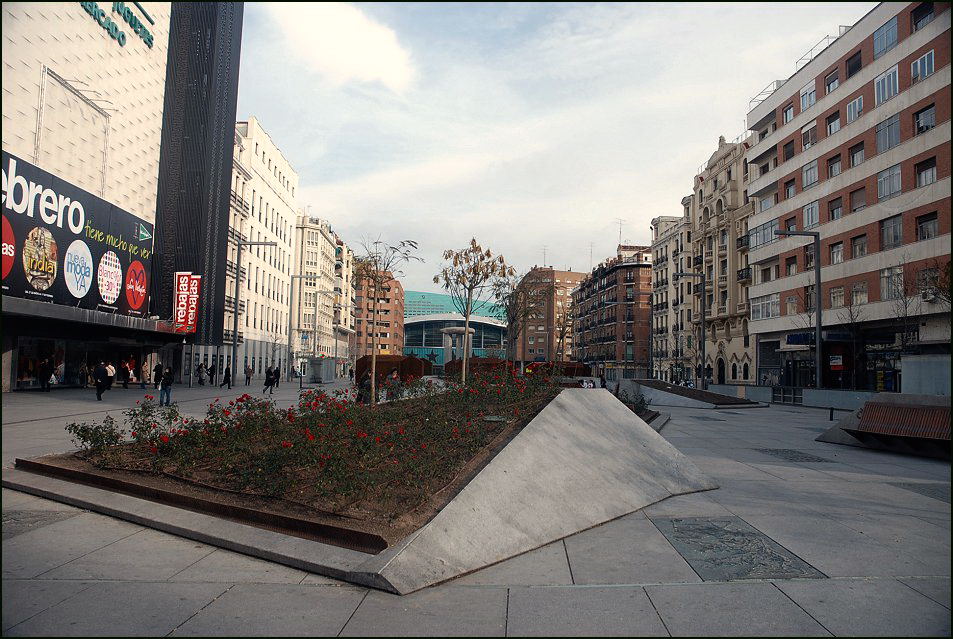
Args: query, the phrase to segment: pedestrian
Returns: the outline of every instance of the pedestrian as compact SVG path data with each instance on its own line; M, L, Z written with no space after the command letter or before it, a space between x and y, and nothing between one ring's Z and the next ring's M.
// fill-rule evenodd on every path
M204 386L205 384L206 369L204 361L197 366L196 370L196 374L198 378L198 382L200 386Z
M208 374L210 385L215 385L215 377L217 370L216 364L214 362L208 369Z
M128 362L124 359L120 364L118 371L117 370L118 379L122 384L124 389L128 389L128 384L130 376L130 371L128 367Z
M281 364L280 360L276 365L273 370L273 376L274 388L278 388L280 380L281 374L280 375L281 368Z
M111 361L107 362L105 366L107 374L107 390L111 390L116 376L116 368L113 366Z
M227 385L228 389L231 390L231 374L230 365L226 365L223 374L223 382L219 386L220 388Z
M88 387L89 370L85 361L84 360L81 364L78 375L78 380L82 388L84 389Z
M171 402L172 386L174 381L173 376L172 369L168 366L164 372L160 384L160 405L170 406Z
M97 401L102 401L102 393L109 388L108 383L108 370L105 363L101 361L97 367L93 370L93 377L95 384L97 397Z
M267 391L269 391L269 394L273 394L274 386L274 375L273 370L270 365L266 370L265 378L265 382L263 390L263 395Z
M349 378L349 380L353 382L354 378L354 372L353 368L349 368L348 372Z
M144 361L139 372L140 384L140 389L145 390L148 382L150 371L148 364Z
M607 388L606 378L605 378L604 374L600 374L600 388Z
M393 400L398 399L400 396L402 391L401 386L401 382L397 368L393 369L388 377L387 381L389 389L388 394L388 399Z
M163 370L161 363L157 361L155 365L152 370L153 376L154 389L158 389L161 381Z
M366 372L358 385L357 403L370 404L371 387L370 380L370 373Z
M53 370L49 359L44 358L41 362L38 368L38 378L40 383L41 391L49 392L51 387L51 378L53 375Z
M245 385L249 387L254 371L250 365L246 365L245 370Z

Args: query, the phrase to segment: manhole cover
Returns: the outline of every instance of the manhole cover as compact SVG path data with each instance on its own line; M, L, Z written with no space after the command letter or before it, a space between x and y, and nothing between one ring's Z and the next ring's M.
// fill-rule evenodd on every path
M704 581L725 581L750 579L827 578L824 574L802 560L773 540L752 527L739 517L708 518L695 517L689 518L656 519L652 520L663 534Z
M792 462L820 462L833 463L832 460L825 459L817 456L794 449L751 449Z
M951 490L949 484L917 483L890 483L889 485L914 492L935 499L949 503L951 502Z

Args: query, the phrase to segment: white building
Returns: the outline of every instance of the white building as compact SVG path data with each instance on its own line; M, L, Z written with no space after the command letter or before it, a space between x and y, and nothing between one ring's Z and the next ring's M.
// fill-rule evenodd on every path
M652 350L653 374L655 378L667 381L680 382L695 378L694 372L698 362L698 343L693 338L691 318L692 308L691 294L693 282L688 279L680 280L674 277L675 273L692 270L692 230L691 223L692 195L682 199L684 216L660 216L652 219L653 291Z

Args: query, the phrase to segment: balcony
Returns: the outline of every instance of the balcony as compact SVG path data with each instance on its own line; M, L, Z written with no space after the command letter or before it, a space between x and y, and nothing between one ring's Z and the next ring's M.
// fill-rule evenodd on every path
M655 356L660 359L664 359L668 358L668 351L665 350L655 351Z
M245 201L242 197L238 195L236 191L233 188L230 192L230 202L240 213L244 218L248 218L250 214L250 208L249 203Z
M223 336L223 344L233 344L233 331L229 329L225 329ZM243 343L243 332L239 331L238 334L238 342L239 344Z
M750 311L748 302L742 302L738 304L737 305L737 312L746 314Z
M718 248L718 252L719 256L724 257L727 253L727 243L725 244L719 244Z
M226 296L224 300L224 310L230 312L234 310L234 296ZM247 304L245 300L241 300L239 304L239 313L240 315L245 313Z
M695 267L700 266L703 264L703 256L701 255L696 255L693 258L692 263Z
M750 266L737 270L737 281L740 282L751 281L752 270Z
M749 236L746 234L740 237L736 238L736 250L748 250L749 246Z
M718 285L719 287L723 287L727 286L727 276L726 274L722 274L718 276Z
M240 233L233 227L229 227L227 233L228 241L230 242L237 243L237 241L247 241L247 235Z
M226 273L227 277L235 278L236 274L236 263L231 260L227 260L225 265ZM247 276L247 269L244 267L242 267L240 281L245 281Z

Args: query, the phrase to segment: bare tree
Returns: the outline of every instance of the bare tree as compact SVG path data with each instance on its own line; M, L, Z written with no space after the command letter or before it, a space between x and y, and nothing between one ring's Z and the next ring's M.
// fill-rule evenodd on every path
M901 353L907 352L916 342L918 338L918 330L922 312L921 285L918 281L917 275L913 270L906 255L902 255L898 265L892 269L890 273L885 276L881 275L882 280L881 285L885 290L886 298L892 300L892 313L899 329L898 338Z
M462 374L462 382L466 383L470 339L469 334L470 318L475 307L485 305L492 296L494 280L499 277L504 277L515 273L514 269L506 265L503 255L494 256L489 249L483 249L473 237L469 246L457 251L450 249L444 251L443 258L448 262L433 279L434 283L441 284L450 296L456 308L464 317L464 324Z
M573 297L569 295L563 309L559 311L559 304L557 301L555 322L554 326L556 334L557 344L557 351L556 362L562 362L566 353L566 339L573 327L575 312Z
M356 280L365 288L370 288L370 297L367 290L364 290L366 305L372 317L364 319L371 326L372 346L370 379L371 389L371 403L376 405L376 368L378 348L378 338L379 294L387 288L388 283L402 273L397 267L411 261L424 261L413 253L419 248L417 242L412 240L403 240L394 245L390 245L378 239L374 241L366 238L361 242L363 251L359 257L355 257Z
M853 303L853 298L852 291L845 291L845 306L837 315L839 320L846 329L850 336L851 360L851 389L857 389L857 372L861 341L861 326L865 319L865 315L861 305Z
M500 319L506 323L507 350L507 358L515 361L517 341L524 329L527 320L532 315L537 314L544 305L546 299L552 295L555 284L540 282L530 276L532 271L519 275L512 270L506 274L497 276L492 284L493 295L500 313Z

